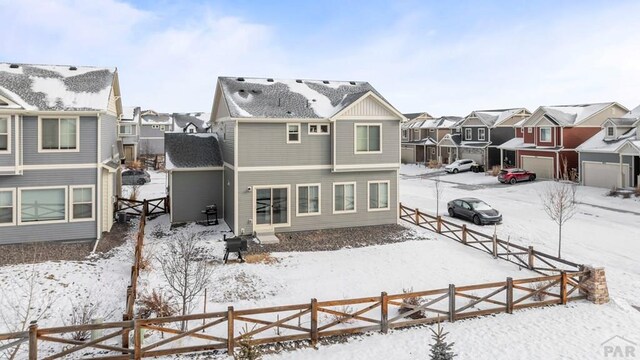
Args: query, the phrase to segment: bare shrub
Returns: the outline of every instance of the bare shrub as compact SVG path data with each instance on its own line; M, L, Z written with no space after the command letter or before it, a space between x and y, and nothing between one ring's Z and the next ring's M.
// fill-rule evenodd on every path
M417 307L423 304L423 298L415 296L410 297L406 297L402 299L402 304L398 311L402 314L407 313L413 310ZM420 311L415 312L408 316L409 318L414 319L418 319L425 318L424 311L420 310ZM403 294L413 293L413 287L408 289L403 289Z
M344 324L350 324L355 322L355 319L351 317L346 317L346 315L331 314L331 319L334 321L339 321ZM348 305L342 305L337 311L348 315L352 315L355 313L354 308Z
M625 199L631 198L632 194L632 192L628 192L626 191L622 193L622 197Z
M499 175L501 170L501 167L497 165L494 165L489 172L491 176L495 177Z
M84 303L80 303L72 304L72 308L69 321L63 321L66 326L88 325L93 322L91 321L100 317L100 310L101 304L98 300L94 302L87 299ZM71 333L72 339L79 341L85 341L91 338L91 330L78 330Z
M533 300L537 302L541 302L545 300L546 299L548 295L546 293L547 290L536 292L532 297ZM549 285L551 283L549 282L537 282L533 287L536 291L541 289Z
M435 176L435 185L433 189L436 201L436 217L440 216L439 215L439 206L442 196L444 192L444 188L442 184L441 183L440 175L439 174Z
M279 260L271 255L270 253L262 253L258 254L249 254L244 257L245 262L249 264L261 263L266 264L274 264L279 262Z
M136 170L141 170L145 167L144 166L143 162L139 160L136 160L129 163L128 168Z
M238 343L240 347L238 351L233 353L234 360L258 360L262 357L260 352L257 346L252 343L253 337L247 334L256 328L255 324L250 331L246 323L242 329Z
M139 199L140 195L140 191L141 189L140 185L136 184L132 185L130 185L129 200L135 201Z
M173 304L174 300L172 295L162 292L158 292L154 289L151 294L144 294L141 296L139 301L141 305L138 312L141 318L146 319L152 317L168 317L176 314L177 310Z
M617 189L614 185L613 187L611 187L609 191L608 191L606 195L612 197L618 196L617 195Z
M441 167L441 163L440 163L436 160L429 160L428 165L427 163L428 168L435 169L435 168L439 168Z
M543 205L543 207L548 216L558 225L558 257L561 258L562 236L562 226L573 217L577 211L576 192L576 185L559 182L555 182L549 184L542 194L540 195Z

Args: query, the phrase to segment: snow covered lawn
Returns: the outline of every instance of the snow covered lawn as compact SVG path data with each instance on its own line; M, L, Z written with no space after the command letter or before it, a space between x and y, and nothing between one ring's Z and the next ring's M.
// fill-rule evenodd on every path
M160 198L166 196L166 183L167 173L161 171L151 170L147 170L150 176L151 180L150 182L144 185L140 185L138 188L139 193L138 198L139 200ZM122 196L127 199L130 196L133 186L127 185L123 185L122 190Z

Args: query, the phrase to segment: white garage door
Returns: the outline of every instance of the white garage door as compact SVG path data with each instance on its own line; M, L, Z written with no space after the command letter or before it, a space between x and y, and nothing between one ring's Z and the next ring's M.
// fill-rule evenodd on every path
M616 186L621 187L627 184L621 184L620 179L620 165L616 163L597 163L583 162L583 173L584 185L597 187L608 188ZM623 174L623 179L628 179L629 166L624 163L622 168Z
M401 159L402 163L415 163L415 147L410 146L404 147L404 145L401 149Z
M547 157L522 156L521 167L526 170L531 171L536 173L537 178L546 179L554 179L553 162L553 158Z
M459 155L460 159L470 159L474 161L478 164L484 165L484 153L482 149L468 148L460 148L460 150Z

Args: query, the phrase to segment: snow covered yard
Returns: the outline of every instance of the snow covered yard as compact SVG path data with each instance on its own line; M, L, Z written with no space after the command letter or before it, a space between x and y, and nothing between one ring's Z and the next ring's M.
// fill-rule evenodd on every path
M151 180L149 183L142 185L138 186L138 200L161 198L166 196L166 183L167 173L161 171L151 170L147 170L150 176ZM122 185L122 197L129 198L133 188L133 186L129 185Z

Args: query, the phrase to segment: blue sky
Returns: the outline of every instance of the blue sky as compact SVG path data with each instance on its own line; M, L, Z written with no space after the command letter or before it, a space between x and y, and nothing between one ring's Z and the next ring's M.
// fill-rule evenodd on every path
M211 106L216 79L219 75L354 80L370 81L394 106L404 112L427 111L434 115L465 115L473 110L524 106L532 110L541 105L617 101L630 108L640 105L640 35L640 1L336 1L188 1L60 0L56 1L0 0L0 21L3 25L3 39L0 43L0 61L118 66L124 103L164 111L208 111Z

